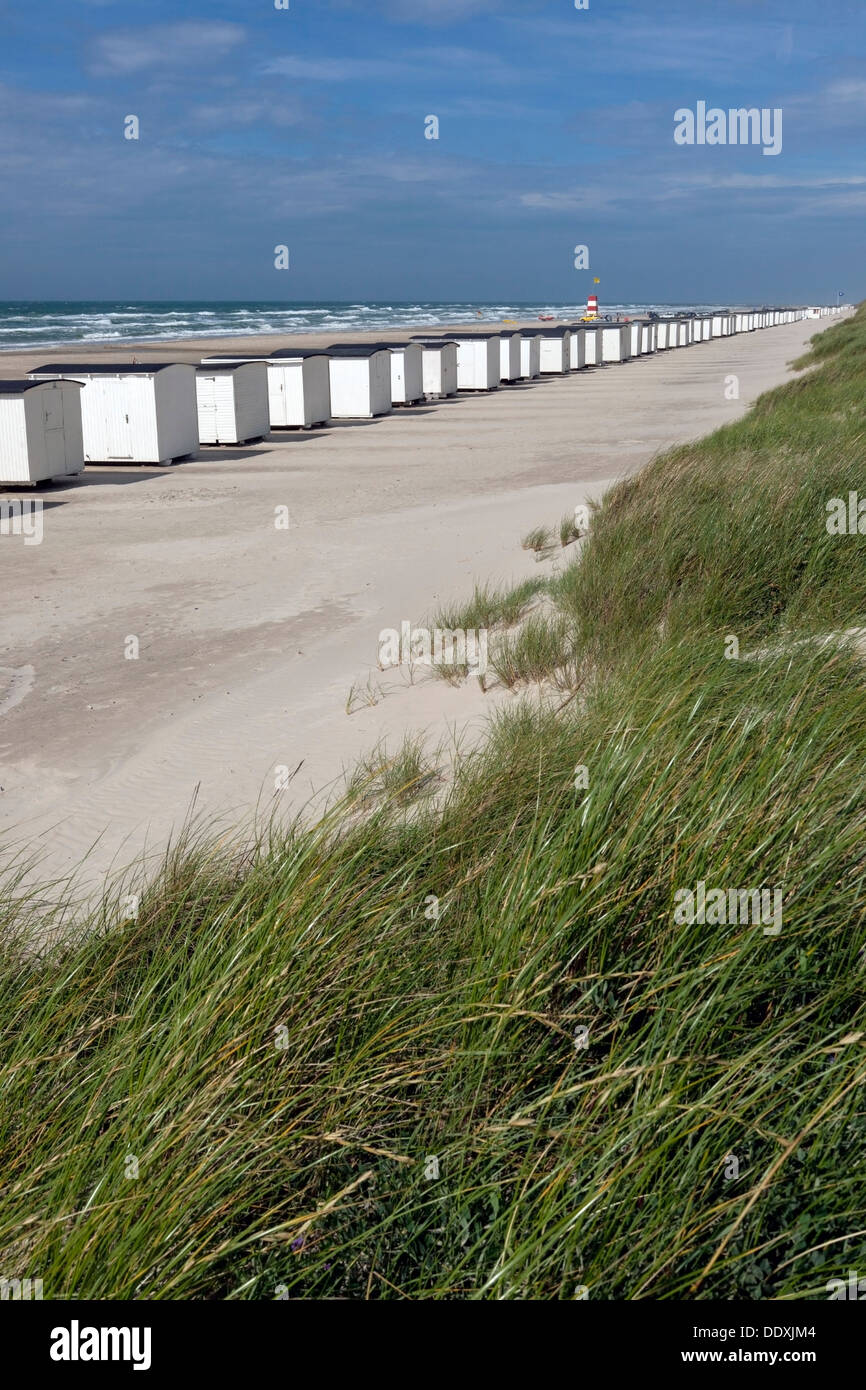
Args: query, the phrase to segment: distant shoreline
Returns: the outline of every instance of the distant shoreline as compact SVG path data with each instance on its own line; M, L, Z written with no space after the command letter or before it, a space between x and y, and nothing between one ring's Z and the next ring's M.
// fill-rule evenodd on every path
M212 334L173 339L149 339L66 342L0 350L0 379L14 378L50 361L129 361L133 355L143 362L170 361L199 363L202 357L211 355L266 356L278 345L302 348L325 348L330 345L361 340L398 341L429 331L435 334L464 332L468 329L497 331L507 326L519 330L549 328L565 321L559 318L545 324L537 318L500 320L478 319L467 321L405 324L391 327L255 334ZM630 317L639 317L642 311L635 305ZM683 308L680 313L694 312ZM570 321L580 317L576 312Z
M370 304L228 304L211 301L131 303L124 301L107 302L13 301L0 301L0 362L5 364L12 355L46 352L80 355L115 350L124 355L139 348L176 351L175 344L269 342L279 338L300 346L352 340L362 336L379 338L462 327L499 327L508 319L519 325L537 324L540 314L551 314L554 321L572 321L582 316L585 303L520 304L452 302ZM653 311L660 313L714 312L758 307L744 304L602 303L600 309L603 314L635 316Z

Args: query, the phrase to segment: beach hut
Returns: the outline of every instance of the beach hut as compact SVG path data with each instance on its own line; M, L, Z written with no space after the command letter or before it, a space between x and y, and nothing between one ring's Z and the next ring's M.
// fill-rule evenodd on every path
M579 329L584 339L584 366L596 366L601 364L601 328L593 325L584 325Z
M329 362L327 354L320 350L284 349L265 357L210 356L202 359L202 366L233 365L254 361L264 363L267 369L269 420L271 428L297 428L310 429L331 419Z
M586 365L586 344L587 336L582 325L569 325L570 334L569 347L569 366L571 371L577 371L583 369Z
M501 363L499 335L471 334L453 334L454 339L457 343L458 389L466 391L486 391L499 389Z
M519 380L521 376L521 333L508 331L499 334L500 348L500 380L507 383Z
M702 341L710 341L712 338L712 319L709 317L704 317L699 321L701 332Z
M498 342L499 358L499 382L510 383L519 379L521 374L521 335L520 331L505 330L493 335L483 331L475 333L471 330L466 330L466 336L476 336L480 338L492 338Z
M164 464L196 452L199 442L195 366L181 363L95 363L72 364L45 364L28 375L33 379L66 378L82 381L81 404L84 456L87 462L126 462Z
M422 353L422 379L424 394L431 397L448 397L457 395L457 341L446 339L432 338L418 340Z
M656 325L656 344L657 350L665 350L677 346L677 333L676 324L669 320L659 320Z
M657 338L657 325L653 322L644 322L641 327L641 354L648 354L652 353L656 350Z
M423 350L419 341L413 340L397 342L383 341L369 344L365 346L387 351L390 355L391 393L391 404L403 406L418 403L424 396L423 375Z
M642 324L639 322L632 322L628 325L629 331L629 352L632 357L639 356L641 352L641 346Z
M239 444L267 436L270 424L267 365L263 362L251 361L246 363L202 366L196 370L196 384L199 436L200 444Z
M332 417L338 419L371 418L390 413L392 405L391 364L391 348L384 348L379 344L337 344L327 349L329 361L331 406Z
M417 403L424 398L423 375L423 350L420 344L409 341L388 345L391 356L392 405L407 405Z
M83 388L79 382L60 380L37 381L16 379L0 381L0 484L34 485L52 478L80 474L84 467L80 396Z
M627 324L617 324L615 325L605 325L602 331L602 362L624 362L630 357L631 326Z
M570 371L571 351L571 333L568 328L540 329L540 374L565 374Z
M521 373L521 379L530 380L538 378L540 374L540 336L536 333L530 333L523 332L520 337Z

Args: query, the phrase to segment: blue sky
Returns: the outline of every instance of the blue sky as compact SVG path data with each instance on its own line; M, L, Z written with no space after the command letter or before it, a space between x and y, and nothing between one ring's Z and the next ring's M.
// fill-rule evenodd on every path
M842 289L851 301L866 293L863 226L866 207L866 4L859 0L591 0L587 11L566 0L294 0L286 12L269 0L39 0L0 0L0 298L271 299L580 301L598 274L603 301L831 300ZM673 112L697 104L783 109L782 153L769 158L756 146L676 146ZM274 246L290 247L291 269L274 270ZM590 247L590 270L574 270L575 245ZM140 140L124 140L124 117L139 116ZM439 117L439 140L423 136L427 115Z

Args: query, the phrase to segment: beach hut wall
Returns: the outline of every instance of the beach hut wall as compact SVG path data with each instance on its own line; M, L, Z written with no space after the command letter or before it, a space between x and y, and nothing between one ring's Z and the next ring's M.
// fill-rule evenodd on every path
M200 444L238 444L266 436L269 432L270 420L267 364L259 360L231 365L227 364L198 367L196 373L196 385Z
M328 348L332 418L338 419L372 418L390 413L392 405L391 362L391 350L377 345L363 344L341 345Z
M567 328L543 330L539 333L540 344L540 374L565 374L570 371L571 349L571 331Z
M538 334L521 334L520 341L521 371L520 371L521 379L530 380L540 377L540 339Z
M602 361L607 362L625 362L630 355L631 326L627 324L619 324L617 325L605 326L602 330Z
M263 362L267 368L269 419L271 428L309 428L329 422L331 415L329 360L327 354L319 350L285 349L264 357L212 356L202 359L202 366L227 363L232 364L253 361Z
M0 484L34 485L52 478L77 475L84 469L84 457L80 398L83 387L77 382L62 380L38 381L16 379L0 381Z
M422 350L422 383L425 396L449 397L457 394L457 343L452 340L434 339L418 340Z
M182 363L120 364L116 363L45 364L27 375L32 379L67 378L82 381L81 406L85 462L128 462L162 464L195 453L199 445L195 366Z

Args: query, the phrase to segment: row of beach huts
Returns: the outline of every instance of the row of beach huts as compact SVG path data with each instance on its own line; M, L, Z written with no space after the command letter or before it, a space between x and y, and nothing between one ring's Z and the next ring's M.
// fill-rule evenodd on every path
M30 486L80 473L88 463L167 464L193 455L201 445L242 444L265 437L273 429L309 429L338 420L363 420L388 414L392 409L467 392L484 392L547 375L562 375L732 335L842 312L834 307L729 311L609 322L603 320L516 330L470 329L415 336L402 342L355 342L318 349L285 348L259 357L217 356L203 358L199 367L183 363L48 363L29 373L27 379L0 381L0 485Z

